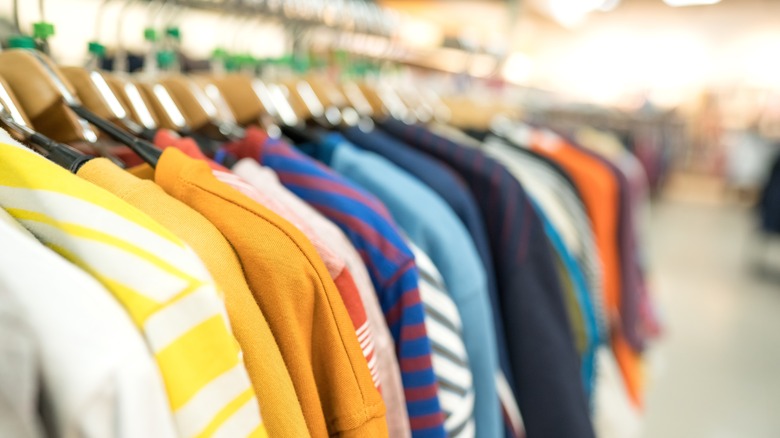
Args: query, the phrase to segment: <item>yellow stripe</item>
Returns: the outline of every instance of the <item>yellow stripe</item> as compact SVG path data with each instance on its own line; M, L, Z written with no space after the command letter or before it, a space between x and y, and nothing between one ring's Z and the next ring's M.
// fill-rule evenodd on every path
M164 303L160 303L137 291L129 286L107 277L96 271L79 257L68 250L58 245L48 244L47 246L93 277L100 283L108 289L125 308L132 318L138 327L142 329L148 318L163 306L169 306L201 288L202 282L191 283L179 293L170 298ZM232 337L231 340L235 341Z
M185 405L198 391L215 378L232 369L239 363L239 351L234 343L230 341L231 336L221 316L217 314L192 329L173 342L167 347L156 354L156 359L169 390L169 400L174 411Z
M136 324L141 330L146 319L158 309L159 309L161 304L155 301L127 286L121 283L104 276L97 272L89 265L77 256L59 245L49 244L47 246L92 276L99 282L105 286L116 298L118 302L122 305Z
M48 244L47 246L89 274L106 287L112 294L116 296L118 302L124 307L138 327L142 330L146 321L149 317L164 305L156 301L128 286L122 283L105 276L96 271L89 265L77 256L68 250L58 245L52 244ZM198 290L204 284L200 283L191 283L187 287L164 303L166 307L174 304L186 296Z
M106 210L110 211L143 227L178 246L183 247L183 242L167 229L146 215L133 208L120 199L106 191L86 181L72 175L65 170L34 153L5 144L0 142L0 151L3 156L1 167L10 171L2 172L1 184L5 186L33 190L44 190L62 194L89 202Z
M214 418L203 431L197 436L200 438L208 437L214 434L222 424L247 402L255 396L254 391L250 388L241 394L225 406ZM265 435L257 435L261 437Z
M43 213L14 208L7 208L6 211L20 221L30 221L42 223L55 227L72 236L97 241L104 244L112 246L145 260L162 270L187 282L198 282L198 280L172 266L165 261L154 254L130 243L111 235L80 225L57 220Z

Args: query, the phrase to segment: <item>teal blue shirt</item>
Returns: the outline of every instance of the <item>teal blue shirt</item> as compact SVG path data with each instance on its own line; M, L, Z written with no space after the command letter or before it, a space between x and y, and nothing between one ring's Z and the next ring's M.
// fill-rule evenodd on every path
M598 324L594 307L583 272L576 259L567 247L559 233L536 202L533 202L538 214L543 223L545 231L554 249L558 254L563 262L567 274L572 282L579 309L585 322L585 329L587 341L586 350L582 358L582 370L583 382L587 395L592 398L595 380L595 358L596 350L600 344Z

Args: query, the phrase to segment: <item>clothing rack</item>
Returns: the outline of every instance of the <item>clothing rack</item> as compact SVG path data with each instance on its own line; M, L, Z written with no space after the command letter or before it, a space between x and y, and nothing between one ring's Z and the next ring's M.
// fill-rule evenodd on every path
M0 290L0 325L7 323L35 362L8 361L33 394L11 392L14 421L4 422L0 409L0 436L24 436L43 427L57 435L97 431L89 437L293 436L485 438L562 436L624 438L640 417L644 392L643 353L661 331L646 281L639 215L648 202L644 169L624 145L581 143L550 122L530 123L519 114L518 90L490 80L464 80L460 70L431 74L386 65L428 61L394 41L398 16L364 1L179 1L145 2L147 43L140 72L99 70L100 51L85 66L62 65L46 54L46 32L15 40L15 48L0 53L0 123L22 139L18 142L0 128L0 239L15 242L0 249ZM281 25L289 40L283 57L259 64L255 58L230 69L215 55L209 71L185 72L178 63L180 8L210 9L234 23L237 40L242 28L263 21L236 17L259 16ZM336 56L344 48L356 47L353 57L323 56L328 65L299 70L289 59L321 50ZM366 37L382 41L369 74L347 72L373 53L348 44ZM322 48L309 45L319 31L336 35ZM46 413L28 406L40 397ZM24 123L6 120L15 108ZM616 411L636 416L614 421ZM597 403L598 394L607 394L608 404Z

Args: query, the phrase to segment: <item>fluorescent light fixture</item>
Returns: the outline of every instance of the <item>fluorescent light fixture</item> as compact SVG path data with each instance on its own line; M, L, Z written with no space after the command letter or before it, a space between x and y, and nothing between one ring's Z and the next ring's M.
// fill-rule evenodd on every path
M705 5L713 5L718 3L722 0L663 0L668 5L674 7L696 6Z
M601 5L596 9L599 11L604 12L608 12L613 10L620 4L621 0L606 0L601 3Z
M533 62L530 57L520 52L515 52L508 56L502 68L502 75L506 81L516 84L524 84L530 79L533 69Z
M548 12L556 22L567 28L573 28L583 23L591 12L598 10L605 4L611 2L603 0L548 0L546 7Z

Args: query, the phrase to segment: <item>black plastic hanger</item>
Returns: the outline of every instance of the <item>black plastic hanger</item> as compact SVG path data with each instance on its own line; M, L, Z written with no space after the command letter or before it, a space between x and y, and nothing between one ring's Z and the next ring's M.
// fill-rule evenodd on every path
M66 105L75 112L78 117L95 126L107 134L115 140L129 147L145 161L153 167L156 167L162 152L151 143L133 136L112 123L102 118L88 109L84 108L78 100L72 94L62 80L60 76L49 63L43 54L34 50L29 51L40 64L58 89Z
M102 118L80 105L75 103L68 103L68 106L80 117L92 124L115 140L129 147L146 162L153 167L156 167L160 157L163 152L153 144L145 140L136 137L127 132L110 122Z
M320 136L308 129L298 126L280 125L281 133L291 140L294 144L305 144L318 145L320 142Z
M64 144L55 141L31 129L25 125L17 122L8 112L4 107L0 106L0 119L9 127L23 136L38 152L42 152L46 158L64 168L75 174L83 164L95 157L93 156L84 154Z

